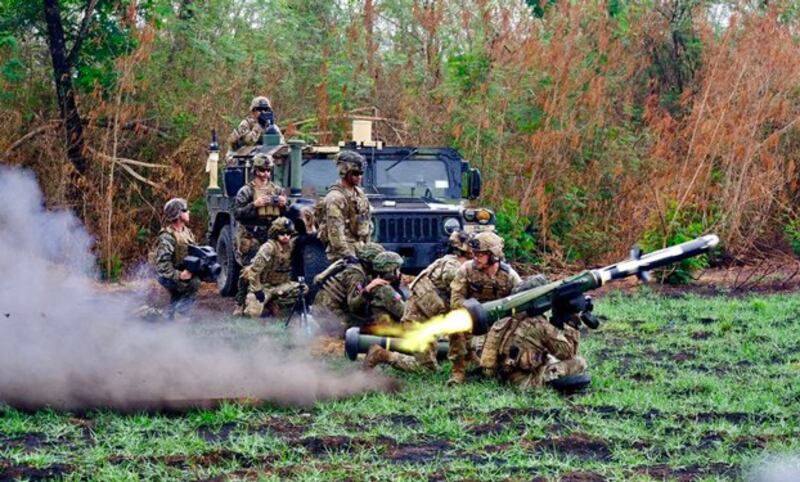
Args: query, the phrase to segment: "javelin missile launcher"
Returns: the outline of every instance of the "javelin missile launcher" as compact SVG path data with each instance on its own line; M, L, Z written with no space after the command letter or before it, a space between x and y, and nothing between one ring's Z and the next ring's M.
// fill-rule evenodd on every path
M561 329L566 322L574 325L581 322L593 330L599 326L599 321L592 313L593 306L591 297L584 293L602 286L607 282L632 276L636 276L646 282L649 278L649 271L696 256L707 253L719 243L719 237L711 234L644 255L637 249L632 250L629 259L600 269L588 270L567 278L520 291L500 299L482 303L472 299L465 301L464 308L469 316L471 329L458 329L450 332L467 331L480 335L487 333L490 326L501 319L523 312L530 316L542 315L551 310L549 321ZM352 359L367 351L370 345L377 344L392 351L412 352L402 338L392 338L370 335L360 335L357 329L347 333L346 354ZM447 342L439 341L439 353L447 351Z

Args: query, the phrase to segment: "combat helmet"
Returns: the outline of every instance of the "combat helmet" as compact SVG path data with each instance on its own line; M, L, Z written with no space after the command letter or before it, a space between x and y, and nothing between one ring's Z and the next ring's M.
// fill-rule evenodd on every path
M257 154L253 159L252 165L253 169L265 168L270 171L274 165L273 161L271 157L263 154Z
M385 248L381 245L377 243L368 242L363 244L356 247L355 252L359 260L371 266L377 256L382 253L385 252Z
M357 152L351 151L342 151L336 155L335 161L340 178L344 178L349 173L354 172L363 173L365 166L365 158Z
M270 111L272 110L270 101L267 97L263 96L258 96L253 98L250 105L250 110L251 112L255 110L262 111Z
M178 219L183 211L188 211L188 204L186 200L182 198L173 198L165 203L164 208L164 214L167 221L172 222Z
M448 245L451 250L460 252L464 255L468 256L472 256L472 248L469 242L472 238L471 234L458 230L451 232L448 241Z
M283 217L279 217L272 222L270 227L268 233L269 238L276 239L279 235L283 234L287 234L291 235L295 233L295 227L293 222L287 218L282 216Z
M392 251L385 251L378 254L373 261L373 271L379 274L391 274L396 272L403 264L403 258L399 254Z
M504 243L502 237L491 231L485 231L478 234L468 242L474 253L475 252L490 252L490 262L496 262L504 258L503 251Z

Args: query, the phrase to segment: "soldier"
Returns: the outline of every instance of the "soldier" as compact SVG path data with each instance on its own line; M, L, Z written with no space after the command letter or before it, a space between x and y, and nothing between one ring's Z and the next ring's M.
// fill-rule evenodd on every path
M585 373L587 366L585 360L577 354L580 336L577 327L580 321L576 319L560 328L556 327L541 316L520 318L510 317L495 323L487 334L480 361L481 368L486 376L498 378L524 388L539 387L558 378Z
M411 294L405 306L405 310L401 321L406 324L420 323L450 311L450 285L459 267L472 258L472 249L469 245L470 236L466 233L456 230L450 236L448 242L448 254L436 260L418 275L409 286ZM403 371L419 371L424 370L437 371L439 367L436 357L436 343L434 342L427 349L412 356L387 350L377 345L371 346L365 359L365 365L370 369L383 362Z
M241 188L236 195L235 202L234 216L238 223L237 230L235 236L236 260L244 269L248 266L262 244L268 240L268 230L271 223L285 212L287 204L287 199L282 189L270 181L272 164L271 159L263 155L257 155L253 161L253 180ZM243 314L244 305L247 292L247 282L240 276L235 308L233 315L237 316Z
M272 108L269 99L263 96L259 96L254 98L251 102L250 107L250 114L244 119L240 123L231 133L227 139L229 149L228 154L246 145L255 145L260 141L265 130L273 121ZM277 126L273 124L279 136L281 133Z
M403 312L402 300L391 285L390 274L397 271L402 263L402 258L395 253L386 253L381 245L374 243L367 243L357 248L357 261L347 260L339 260L336 268L327 270L316 277L314 282L320 285L320 289L316 296L314 303L317 309L324 310L336 318L335 322L328 325L326 331L341 339L347 327L371 324L376 317L385 320L399 320ZM380 258L379 264L379 257L384 254L389 254Z
M473 298L480 302L484 302L501 298L510 294L515 286L522 282L514 269L503 262L503 239L493 232L482 232L469 241L473 254L473 260L463 264L457 271L451 284L451 294L450 305L452 310L462 308L465 300ZM449 335L450 346L448 356L453 364L453 371L448 384L459 384L464 382L467 362L478 358L470 344L470 337L466 332Z
M295 231L293 222L284 217L279 217L272 223L268 232L269 240L261 246L249 266L242 271L242 276L248 284L248 293L246 299L245 315L251 317L261 317L265 307L270 308L271 314L275 315L283 308L292 307L301 293L301 284L291 280L291 255L294 245L294 237Z
M342 258L350 258L355 259L356 255L355 251L356 247L367 242L370 234L370 205L363 191L360 187L364 170L364 157L354 151L343 151L336 156L336 163L339 175L341 179L339 183L332 185L322 202L324 216L320 216L318 236L321 241L327 245L326 252L328 259L332 261Z
M169 316L172 320L176 311L185 314L192 306L200 286L201 280L183 267L183 261L187 253L188 246L196 242L193 234L187 225L190 219L187 201L181 198L172 198L164 205L164 213L166 220L169 224L160 231L157 239L157 243L151 259L157 273L159 283L169 292L171 301Z

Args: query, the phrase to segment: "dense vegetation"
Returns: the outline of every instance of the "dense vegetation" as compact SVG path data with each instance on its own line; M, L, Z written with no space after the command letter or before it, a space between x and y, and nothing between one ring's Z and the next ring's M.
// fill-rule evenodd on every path
M800 335L795 328L800 299L797 295L737 298L664 297L646 292L632 297L615 293L598 300L597 311L604 319L602 327L584 337L582 348L594 380L589 392L564 398L549 390L524 393L485 379L445 390L449 366L433 377L386 371L403 379L404 387L394 394L372 394L300 408L227 404L217 410L195 410L183 416L164 414L121 414L105 411L71 414L44 410L28 414L0 405L0 478L45 478L121 480L151 479L212 480L540 480L585 481L618 480L753 480L746 472L768 455L796 454L800 446L800 388L796 382L800 361ZM275 338L275 331L250 319L196 325L198 336L230 339L230 343L258 343L262 337Z
M483 202L501 210L503 233L515 233L517 257L561 263L594 263L616 259L636 239L656 247L702 230L720 233L728 254L735 257L765 249L788 249L800 245L797 162L800 153L798 12L795 2L711 2L696 0L574 2L551 0L521 2L428 0L362 0L351 2L292 0L0 0L0 161L36 170L52 205L75 207L97 238L97 250L104 271L111 276L142 255L157 224L162 202L172 195L187 196L202 220L203 155L212 127L225 133L242 117L252 95L270 95L285 133L323 142L343 138L351 114L375 117L379 136L391 143L455 146L482 169L487 183ZM60 18L64 43L56 56L52 26ZM73 142L79 130L82 144Z

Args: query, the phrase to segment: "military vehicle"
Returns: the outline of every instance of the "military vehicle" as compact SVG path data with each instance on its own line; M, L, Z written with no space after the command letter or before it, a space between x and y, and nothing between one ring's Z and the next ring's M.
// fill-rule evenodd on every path
M447 237L455 228L473 232L494 228L496 214L490 209L468 207L468 200L475 200L481 193L481 174L453 148L386 146L380 141L372 141L372 123L356 119L353 123L353 140L335 145L306 145L303 141L289 140L284 143L279 135L266 132L260 145L247 146L229 154L225 166L221 168L223 187L217 186L219 150L215 135L209 150L209 158L206 168L211 177L206 197L209 217L208 243L216 247L222 271L217 281L221 295L232 295L235 291L239 267L233 255L236 221L233 215L234 200L237 192L249 180L251 160L260 153L271 156L275 165L272 181L290 190L290 206L287 216L294 221L299 234L293 259L293 274L310 280L328 265L324 247L314 234L314 227L305 225L315 204L325 196L328 187L339 180L333 157L342 150L353 150L363 155L368 161L362 183L372 208L373 239L404 257L403 273L416 274L445 252Z

